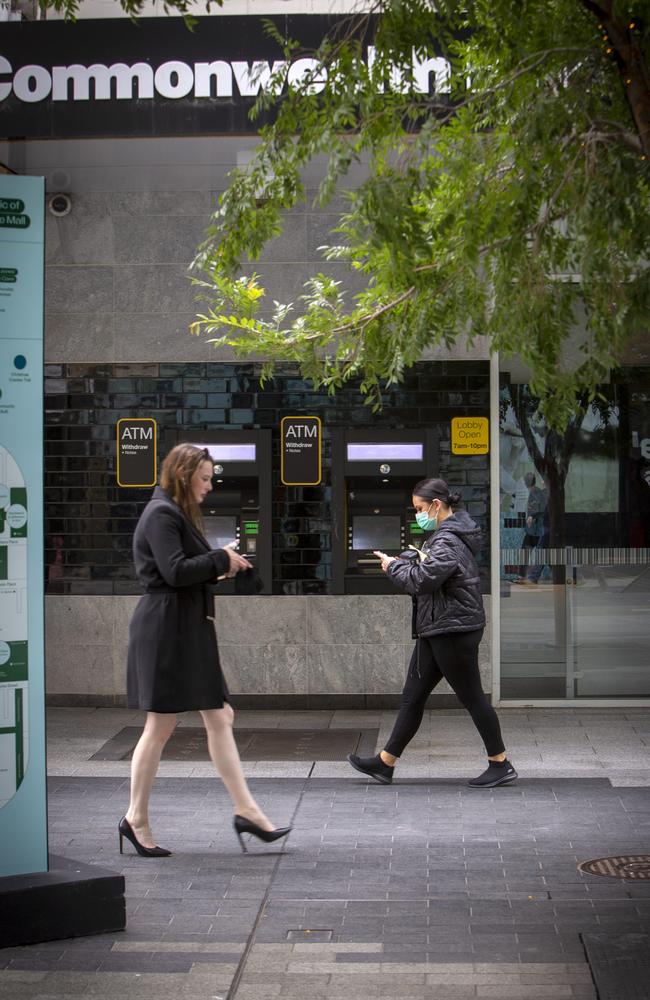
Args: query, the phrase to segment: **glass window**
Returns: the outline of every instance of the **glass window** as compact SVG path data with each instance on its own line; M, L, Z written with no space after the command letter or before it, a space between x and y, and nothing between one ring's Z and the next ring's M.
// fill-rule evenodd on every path
M594 403L560 435L548 431L537 413L537 402L526 384L503 383L501 390L500 463L501 583L501 698L508 699L650 697L650 377L650 369L619 372Z

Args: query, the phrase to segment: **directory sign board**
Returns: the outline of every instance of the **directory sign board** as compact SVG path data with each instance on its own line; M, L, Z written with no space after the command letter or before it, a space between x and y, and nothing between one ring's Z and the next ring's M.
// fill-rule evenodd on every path
M285 416L281 422L281 481L283 485L292 485L307 486L321 484L321 419L314 416Z
M45 765L44 680L43 517L43 316L44 251L44 179L0 174L0 845L0 876L47 871L47 831Z

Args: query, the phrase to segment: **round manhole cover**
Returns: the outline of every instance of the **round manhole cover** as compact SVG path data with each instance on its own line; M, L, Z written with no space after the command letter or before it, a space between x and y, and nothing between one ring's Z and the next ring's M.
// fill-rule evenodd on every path
M612 877L627 880L650 880L650 855L629 855L604 858L583 862L578 865L578 869L583 872L589 874Z

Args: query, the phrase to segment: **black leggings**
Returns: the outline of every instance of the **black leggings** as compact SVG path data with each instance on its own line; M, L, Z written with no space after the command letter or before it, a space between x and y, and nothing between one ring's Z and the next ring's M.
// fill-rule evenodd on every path
M398 758L421 726L426 701L430 693L443 678L447 680L461 703L468 711L484 743L488 756L495 756L505 751L499 721L482 688L478 664L478 650L483 628L469 632L444 634L418 640L412 655L402 696L401 707L390 737L384 750Z

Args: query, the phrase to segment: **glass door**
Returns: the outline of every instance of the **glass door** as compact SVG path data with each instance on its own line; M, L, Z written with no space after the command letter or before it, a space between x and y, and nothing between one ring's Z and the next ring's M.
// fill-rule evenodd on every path
M603 388L603 399L586 411L562 436L548 432L537 416L536 402L525 385L503 384L501 392L500 476L501 504L501 699L650 698L650 389L650 371L634 372Z

